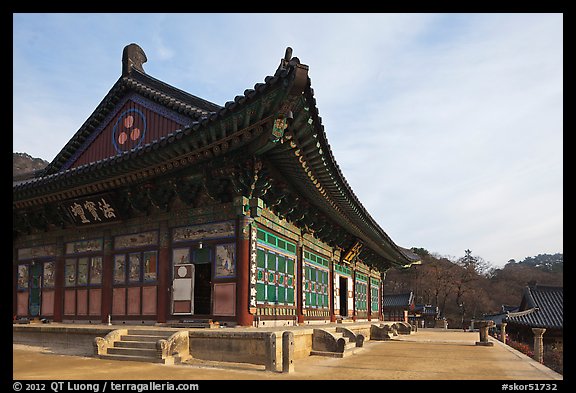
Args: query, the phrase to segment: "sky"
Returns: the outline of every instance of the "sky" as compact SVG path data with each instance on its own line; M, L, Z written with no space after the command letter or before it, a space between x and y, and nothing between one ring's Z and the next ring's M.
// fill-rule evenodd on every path
M309 74L320 114L333 155L350 186L365 208L395 243L405 248L420 247L438 255L454 259L463 257L467 249L496 268L538 254L563 252L563 13L434 13L224 14L131 14L17 13L13 15L13 150L51 161L88 118L121 75L122 48L133 42L146 52L145 73L180 89L222 106L274 73L288 45L299 60L310 67Z

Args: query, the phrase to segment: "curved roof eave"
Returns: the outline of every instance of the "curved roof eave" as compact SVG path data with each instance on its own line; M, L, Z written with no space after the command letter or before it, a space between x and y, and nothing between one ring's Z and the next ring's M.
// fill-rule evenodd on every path
M399 246L388 236L367 211L353 191L343 174L334 157L321 121L311 85L311 81L308 76L305 86L301 91L291 92L292 95L301 94L306 101L308 110L311 116L312 122L319 144L317 151L328 159L316 160L310 159L310 166L315 173L315 178L330 178L334 181L333 186L322 184L329 195L340 207L349 220L362 229L364 236L357 236L362 240L371 244L371 249L381 256L397 266L406 267L421 263L419 256L407 249ZM300 64L298 58L293 58L297 61L292 61L288 64L292 67ZM318 190L317 186L311 188Z

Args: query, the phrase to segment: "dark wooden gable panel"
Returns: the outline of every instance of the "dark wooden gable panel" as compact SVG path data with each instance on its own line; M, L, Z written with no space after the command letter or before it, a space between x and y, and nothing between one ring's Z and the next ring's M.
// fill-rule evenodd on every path
M76 167L110 157L144 145L183 127L192 123L192 119L169 110L136 94L131 94L121 101L116 108L102 123L68 161L63 170Z

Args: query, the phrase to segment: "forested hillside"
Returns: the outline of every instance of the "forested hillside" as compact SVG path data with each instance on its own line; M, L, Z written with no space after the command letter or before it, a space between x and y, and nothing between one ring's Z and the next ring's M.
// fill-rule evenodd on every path
M405 270L390 269L387 273L384 286L385 294L399 293L413 290L416 302L437 305L449 322L449 326L460 326L462 319L467 320L479 318L484 314L500 312L502 305L519 305L524 287L532 282L544 285L563 286L563 254L543 254L526 258L519 262L511 259L501 270L492 267L480 257L472 255L471 251L467 250L462 258L454 260L431 253L421 248L411 249L422 257L422 263Z

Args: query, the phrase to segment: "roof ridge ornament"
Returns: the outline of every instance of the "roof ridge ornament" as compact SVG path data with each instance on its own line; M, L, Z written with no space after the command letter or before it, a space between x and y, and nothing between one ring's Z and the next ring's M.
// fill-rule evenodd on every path
M122 60L122 76L126 76L130 74L133 68L141 72L145 73L143 67L143 63L147 62L147 58L145 53L141 47L135 43L131 43L123 49Z
M284 70L288 68L289 63L292 58L292 53L293 51L291 47L287 47L285 53L284 58L282 58L280 64L278 68L281 70Z

